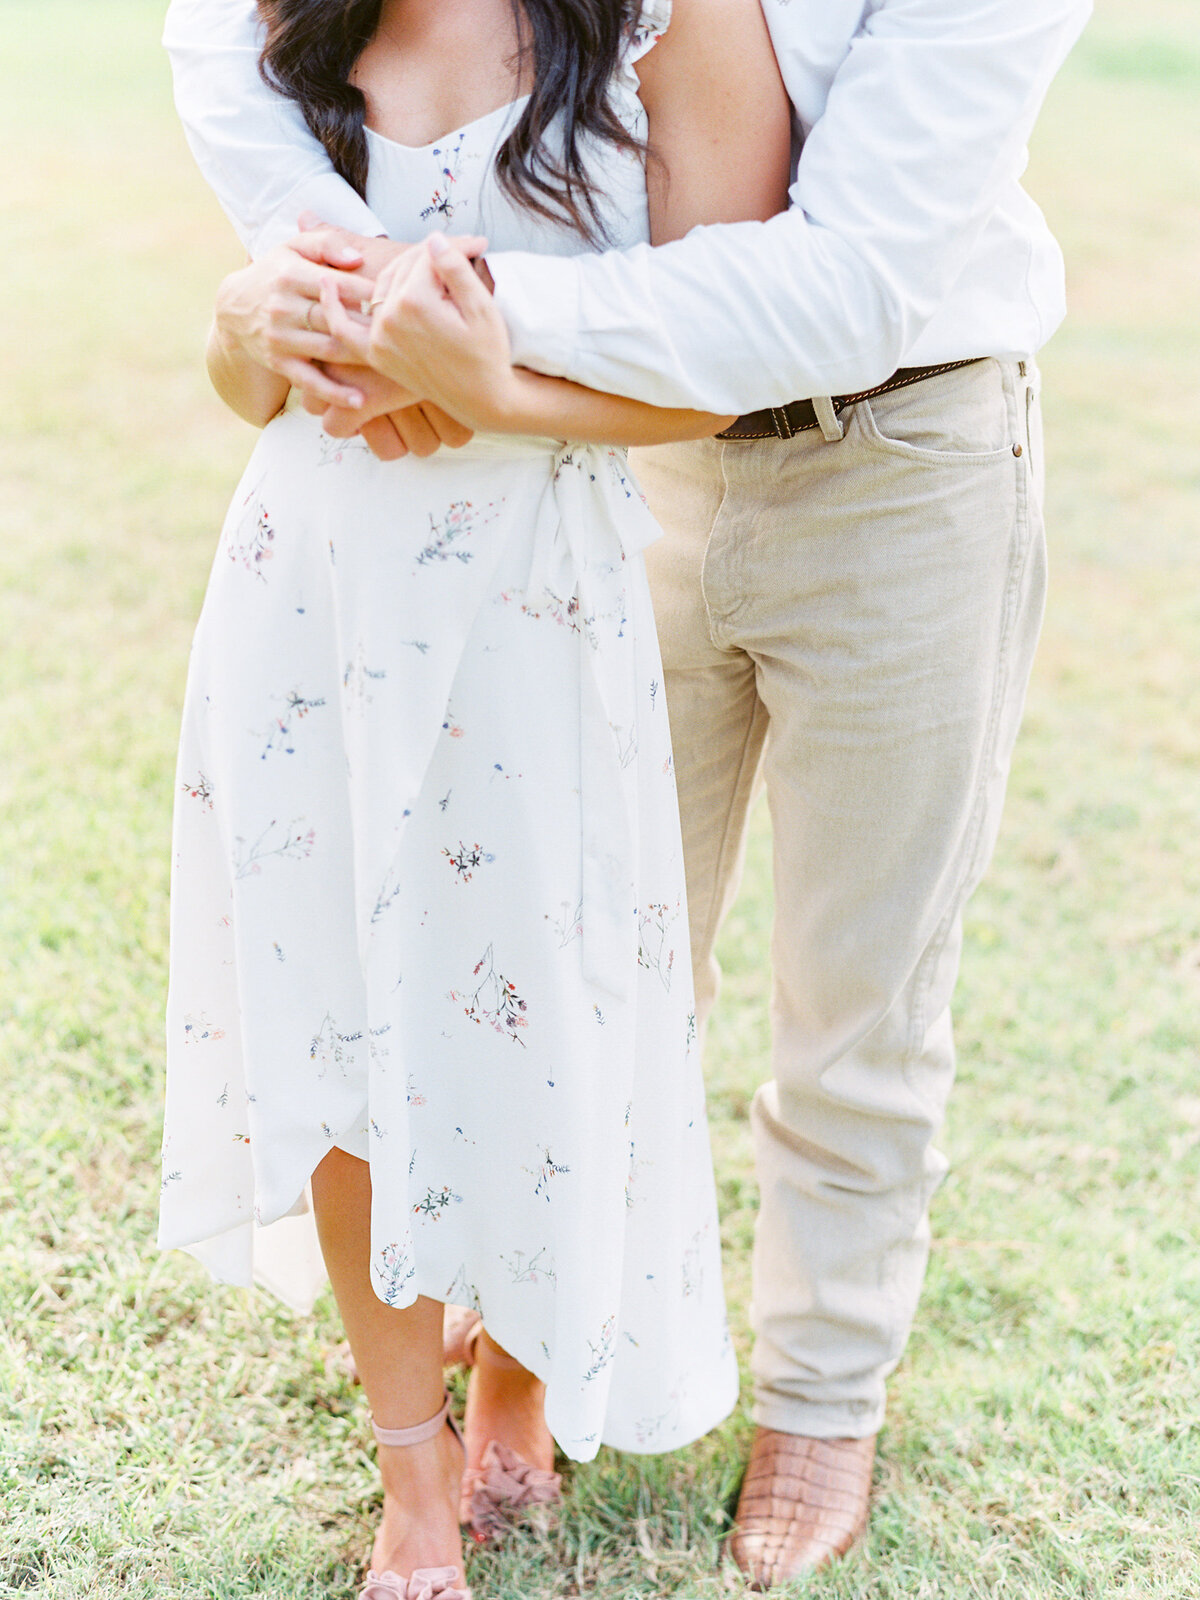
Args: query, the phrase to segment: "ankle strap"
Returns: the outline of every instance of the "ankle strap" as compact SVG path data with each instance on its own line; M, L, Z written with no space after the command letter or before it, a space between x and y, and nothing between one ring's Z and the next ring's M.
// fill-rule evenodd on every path
M381 1444L392 1447L404 1447L420 1444L434 1438L446 1424L450 1410L450 1398L447 1394L444 1404L437 1414L425 1422L408 1428L394 1429L381 1428L372 1418L371 1425L376 1440Z

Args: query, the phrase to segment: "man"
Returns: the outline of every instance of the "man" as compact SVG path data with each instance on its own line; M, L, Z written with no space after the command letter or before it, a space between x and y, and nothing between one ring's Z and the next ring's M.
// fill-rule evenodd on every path
M1019 186L1025 143L1050 82L1086 20L1091 0L763 0L795 115L797 167L789 212L767 222L701 229L661 249L556 259L510 254L486 258L519 364L652 403L744 414L725 439L642 454L637 469L667 536L650 552L683 817L700 1019L717 993L713 941L737 886L749 800L764 771L775 836L774 1079L755 1096L753 1122L762 1199L754 1259L756 1435L730 1549L757 1587L783 1582L844 1552L864 1528L885 1384L910 1330L927 1257L929 1200L945 1166L933 1146L954 1071L949 1005L958 963L962 909L991 856L1045 592L1036 352L1063 316L1062 260L1041 215ZM296 113L258 80L253 0L174 0L167 26L180 112L199 162L253 253L289 238L305 210L358 236L383 232L365 204L338 177ZM306 366L318 327L312 306L262 348L271 364ZM338 264L327 232L308 256Z

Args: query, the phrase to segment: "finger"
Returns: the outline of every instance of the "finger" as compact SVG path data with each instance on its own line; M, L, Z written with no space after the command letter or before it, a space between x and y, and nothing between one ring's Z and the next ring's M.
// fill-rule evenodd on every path
M347 353L365 364L370 351L370 323L365 321L354 321L347 313L334 284L326 280L321 287L320 311L324 318L330 334Z
M376 336L399 349L407 349L415 357L429 338L460 336L466 331L466 322L434 273L428 255L422 250L421 260L414 268L402 290L389 299L382 324L376 324Z
M310 261L323 263L341 268L353 269L362 265L364 260L363 253L335 230L327 225L308 231L304 231L289 242L289 248L299 255Z
M456 450L469 442L474 437L473 432L432 402L421 402L419 409L443 445Z
M443 313L462 321L461 313L436 265L442 256L425 248L422 252L422 261L410 281L413 291L420 296L423 302L440 308ZM474 271L454 247L446 247L443 254L462 263L468 272Z
M305 409L311 411L315 408L322 418L322 427L331 438L348 439L365 430L371 422L364 423L357 412L338 406L325 408L321 402L309 399L306 395L305 400Z
M361 391L365 398L364 409L374 415L386 414L418 403L419 396L407 392L396 383L372 368L360 363L322 362L322 369L330 379Z
M399 459L408 454L408 449L388 416L381 416L366 424L361 430L362 436L378 459L389 461Z
M362 406L364 397L361 392L348 386L340 384L329 378L316 366L309 362L297 360L288 360L279 364L276 370L296 388L307 394L312 394L324 401L325 407L336 406L357 410Z
M312 243L324 235L299 236L283 249L272 287L277 291L290 293L313 300L318 299L322 282L328 277L337 283L340 296L347 305L357 306L374 293L374 276L366 270L354 271L352 263L345 267L340 261L327 259L334 254ZM361 257L356 259L361 266Z
M377 309L381 304L386 306L405 285L417 264L421 252L415 248L393 259L380 271L372 301L373 306Z
M426 458L436 453L440 446L440 439L418 405L390 414L390 420L410 452L419 457Z
M265 334L265 342L269 363L280 371L280 363L290 360L313 362L338 359L343 353L342 343L326 334L310 333L302 322L298 327L295 322L273 319Z
M462 251L471 261L487 252L489 242L486 237L473 235L450 235L453 245Z
M375 295L375 280L366 274L330 270L327 266L305 262L292 277L288 285L294 293L313 301L319 300L321 289L327 279L335 286L339 299L346 305L356 310Z
M431 235L427 241L427 252L433 274L465 321L482 312L490 312L491 298L481 283L471 262L440 235Z
M339 342L330 325L330 318L319 299L309 299L297 293L283 308L283 314L290 312L299 331L317 334L317 339L324 339L330 348L330 355L312 355L313 360L334 360L333 350ZM352 327L357 319L359 327L371 326L357 310L346 307ZM340 306L347 304L334 292L334 297Z

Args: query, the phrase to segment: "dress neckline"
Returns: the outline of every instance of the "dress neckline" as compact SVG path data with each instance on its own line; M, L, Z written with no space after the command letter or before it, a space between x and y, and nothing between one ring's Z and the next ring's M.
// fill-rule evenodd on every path
M422 153L433 150L458 136L486 123L504 113L511 112L532 98L526 93L502 104L462 125L424 144L418 145L405 144L390 138L367 125L364 131L373 139L384 145L409 153Z

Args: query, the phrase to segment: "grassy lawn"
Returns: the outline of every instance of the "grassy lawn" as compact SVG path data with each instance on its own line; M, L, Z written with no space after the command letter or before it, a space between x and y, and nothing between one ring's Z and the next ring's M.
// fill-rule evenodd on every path
M0 37L4 315L0 316L0 1405L0 1594L116 1598L352 1596L378 1508L363 1401L326 1359L340 1336L331 1299L309 1320L293 1319L261 1295L214 1289L187 1258L154 1253L169 825L176 729L188 644L222 513L252 436L207 394L199 357L212 289L239 255L177 132L157 38L164 0L7 0ZM1200 1267L1196 1248L1200 1191L1200 339L1194 305L1200 242L1200 58L1192 0L1099 0L1097 20L1058 85L1038 133L1029 180L1068 249L1073 315L1045 355L1053 580L1049 615L996 863L971 909L958 1006L961 1077L945 1138L953 1170L935 1205L936 1246L918 1325L892 1389L870 1540L845 1566L795 1591L834 1600L1200 1596ZM693 1450L650 1462L612 1456L575 1475L562 1532L472 1564L479 1600L726 1594L717 1551L749 1430L739 1419ZM723 935L727 982L711 1039L712 1104L735 1321L743 1355L754 1188L745 1114L765 1070L769 835L759 817L742 897Z

